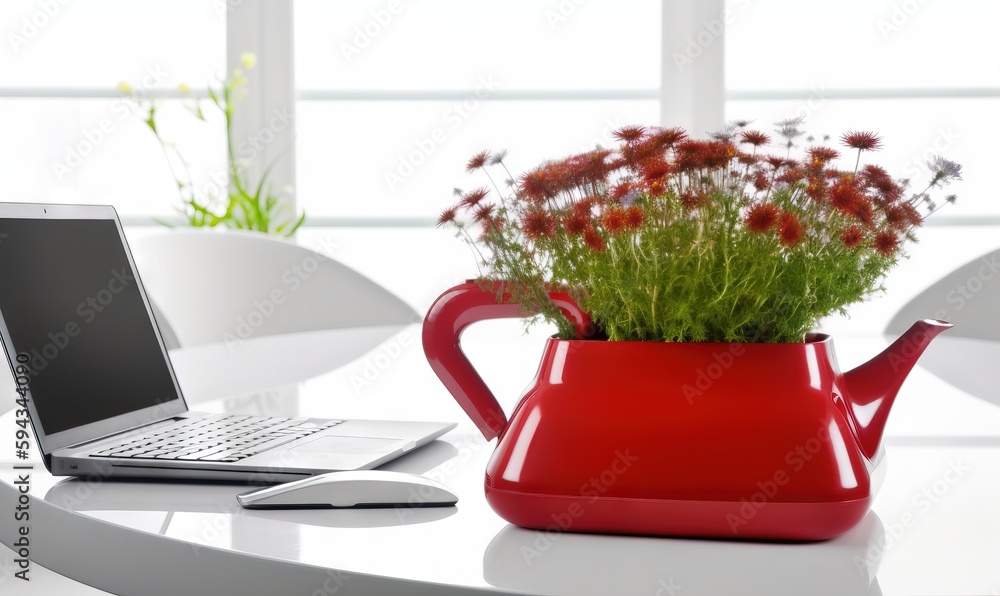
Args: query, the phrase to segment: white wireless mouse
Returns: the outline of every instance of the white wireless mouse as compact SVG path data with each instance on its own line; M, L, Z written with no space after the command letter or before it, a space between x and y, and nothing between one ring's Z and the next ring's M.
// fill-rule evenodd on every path
M454 505L458 500L457 495L440 483L424 477L399 472L376 470L331 472L274 486L257 489L236 496L241 507L255 509L327 508L423 507Z

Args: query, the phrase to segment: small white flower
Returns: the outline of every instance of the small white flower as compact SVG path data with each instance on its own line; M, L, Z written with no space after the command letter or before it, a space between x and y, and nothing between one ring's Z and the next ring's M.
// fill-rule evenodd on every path
M240 63L242 67L248 70L253 69L257 61L257 58L255 54L251 52L243 52L240 57Z

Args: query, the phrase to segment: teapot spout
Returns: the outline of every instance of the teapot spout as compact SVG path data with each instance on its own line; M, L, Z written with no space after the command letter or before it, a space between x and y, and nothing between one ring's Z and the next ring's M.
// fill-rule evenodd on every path
M880 445L888 415L898 391L906 377L932 339L952 326L949 322L929 319L918 321L884 351L867 362L844 374L844 397L849 407L850 414L854 419L862 452L870 459L874 457Z

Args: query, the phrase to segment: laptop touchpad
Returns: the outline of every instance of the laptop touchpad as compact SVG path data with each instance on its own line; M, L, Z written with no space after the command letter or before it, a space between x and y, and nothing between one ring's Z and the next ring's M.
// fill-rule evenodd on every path
M393 451L402 440L395 438L351 437L345 436L327 436L318 438L312 441L293 447L291 451L304 454L373 454Z

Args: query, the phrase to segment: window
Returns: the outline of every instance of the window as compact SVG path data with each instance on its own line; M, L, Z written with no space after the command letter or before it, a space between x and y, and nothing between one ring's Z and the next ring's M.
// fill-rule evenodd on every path
M489 181L464 174L464 163L478 150L510 149L509 165L515 175L546 159L610 142L610 132L623 124L653 122L658 118L660 34L660 3L655 0L632 0L628 2L530 2L475 3L458 0L417 3L388 0L331 3L318 0L295 1L296 82L300 99L297 108L297 182L299 203L315 218L417 218L430 222L450 201L453 186L476 187Z
M7 0L0 7L3 37L0 47L0 179L5 181L5 200L114 204L126 221L169 214L178 197L158 144L138 117L130 113L116 86L124 80L151 96L173 95L162 107L163 126L178 143L192 166L194 179L207 179L210 173L224 168L224 135L220 126L195 122L185 112L176 90L180 82L198 90L225 71L225 18L212 4L201 0L152 1L96 0L81 3L59 0Z
M828 133L836 137L847 130L873 130L883 135L885 148L873 156L892 173L913 178L915 185L927 179L926 159L938 153L964 165L960 202L934 217L942 223L960 216L979 219L1000 214L1000 207L987 180L992 171L995 152L991 149L1000 131L1000 39L993 32L1000 19L1000 4L987 0L959 0L942 4L917 0L847 0L833 4L777 0L762 2L731 0L726 3L731 15L726 31L727 118L753 117L766 132L772 122L791 116L807 115L806 127L818 137Z

